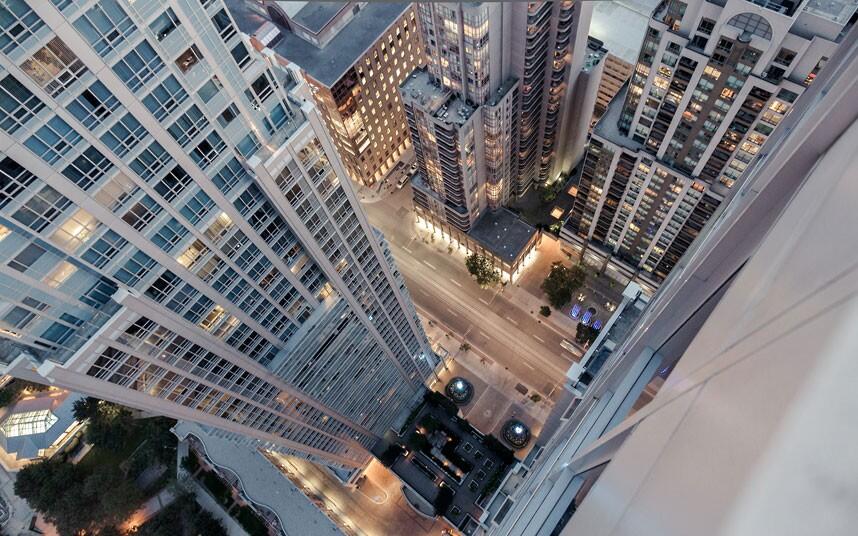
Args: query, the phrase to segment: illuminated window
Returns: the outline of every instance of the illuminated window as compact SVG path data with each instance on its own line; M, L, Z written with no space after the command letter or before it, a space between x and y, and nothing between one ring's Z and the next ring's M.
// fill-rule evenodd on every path
M74 252L90 238L99 226L99 222L91 215L83 209L79 209L55 231L50 240L63 249L69 252Z
M57 267L45 277L44 282L53 288L57 288L78 270L74 265L62 260Z

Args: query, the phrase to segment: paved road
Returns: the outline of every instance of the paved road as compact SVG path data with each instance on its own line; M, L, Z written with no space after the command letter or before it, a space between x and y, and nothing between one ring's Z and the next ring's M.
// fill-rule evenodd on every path
M448 328L451 332L463 336L477 351L481 351L487 358L501 364L523 381L547 395L553 387L561 384L566 371L574 357L559 346L563 336L552 328L538 322L537 317L506 298L504 293L497 290L481 289L465 270L462 254L448 254L447 244L438 239L434 243L425 239L426 233L420 234L412 211L410 185L381 200L365 204L370 222L385 234L397 263L419 312ZM453 354L458 348L447 348Z

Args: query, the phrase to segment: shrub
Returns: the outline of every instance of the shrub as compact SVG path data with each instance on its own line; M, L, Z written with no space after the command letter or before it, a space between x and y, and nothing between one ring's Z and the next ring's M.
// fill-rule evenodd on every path
M542 305L544 306L541 306L539 311L541 315L545 317L549 317L551 313L551 310L549 306L548 306Z

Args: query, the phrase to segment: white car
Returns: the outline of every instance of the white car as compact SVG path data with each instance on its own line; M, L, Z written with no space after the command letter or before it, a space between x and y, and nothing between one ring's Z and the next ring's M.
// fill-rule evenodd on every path
M400 177L400 178L397 183L396 189L401 189L407 183L410 178L410 175L406 174L405 174Z
M412 175L417 172L418 166L416 160L415 163L414 161L410 166L409 171Z

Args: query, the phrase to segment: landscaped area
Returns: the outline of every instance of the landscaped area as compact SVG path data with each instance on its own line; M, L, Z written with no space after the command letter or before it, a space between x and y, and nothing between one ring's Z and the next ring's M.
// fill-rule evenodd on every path
M405 484L433 506L435 515L443 516L454 525L462 529L472 520L478 519L482 512L480 504L496 490L514 461L513 452L492 436L485 436L457 415L458 408L455 403L440 393L427 392L422 405L410 415L398 438L379 454L379 459L393 470Z

